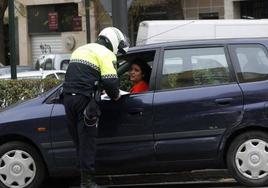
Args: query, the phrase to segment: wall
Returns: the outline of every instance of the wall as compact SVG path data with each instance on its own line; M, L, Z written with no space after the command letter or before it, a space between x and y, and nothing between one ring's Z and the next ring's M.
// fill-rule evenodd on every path
M219 19L224 19L224 0L183 0L183 4L184 18L188 20L193 20L200 19L200 14L207 13L218 13Z
M74 49L86 43L86 25L85 8L84 1L82 0L18 0L15 6L16 6L16 16L18 17L19 39L19 47L20 61L20 65L32 65L32 61L31 56L32 55L31 48L31 37L28 33L27 14L27 6L32 5L58 4L63 3L78 3L78 8L79 16L82 16L82 31L74 32L64 32L60 33L62 41L64 42L65 38L70 35L74 37L76 42ZM90 9L90 13L91 31L91 41L95 40L95 32L94 10L94 4L91 4ZM72 52L66 49L63 49L62 52L68 52Z
M224 11L225 17L223 18L228 19L239 19L240 17L240 7L239 0L224 0L224 5L225 9Z

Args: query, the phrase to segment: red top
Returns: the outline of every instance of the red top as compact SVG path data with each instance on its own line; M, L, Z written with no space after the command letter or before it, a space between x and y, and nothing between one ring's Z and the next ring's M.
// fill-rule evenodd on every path
M142 81L136 84L130 89L130 93L138 93L148 91L149 87L149 85L144 81Z

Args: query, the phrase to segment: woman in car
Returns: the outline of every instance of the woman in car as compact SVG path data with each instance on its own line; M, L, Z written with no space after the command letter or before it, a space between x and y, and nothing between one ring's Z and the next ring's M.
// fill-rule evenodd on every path
M133 85L131 89L130 88L130 93L138 93L148 91L149 87L149 82L151 70L150 66L145 62L141 60L136 60L132 62L131 63L129 73L130 81L132 81Z

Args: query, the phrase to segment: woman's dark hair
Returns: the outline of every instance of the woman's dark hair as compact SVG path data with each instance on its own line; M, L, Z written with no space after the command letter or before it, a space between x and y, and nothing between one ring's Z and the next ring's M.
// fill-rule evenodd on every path
M134 60L130 63L130 67L134 64L139 66L141 70L143 75L144 75L143 80L148 83L149 83L151 72L151 68L147 63L147 62L141 59L136 59Z

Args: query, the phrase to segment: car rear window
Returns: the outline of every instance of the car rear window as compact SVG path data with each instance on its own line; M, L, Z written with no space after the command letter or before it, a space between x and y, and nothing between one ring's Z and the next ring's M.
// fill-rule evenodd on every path
M238 62L237 75L238 78L240 82L250 82L266 80L268 79L268 60L266 48L261 45L255 44L257 45L232 45L232 52L236 61L234 62Z

